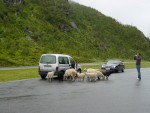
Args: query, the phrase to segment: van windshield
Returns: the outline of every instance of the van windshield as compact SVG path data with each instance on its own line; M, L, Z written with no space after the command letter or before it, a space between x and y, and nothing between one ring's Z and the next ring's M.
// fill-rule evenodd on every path
M40 63L42 63L55 64L56 62L56 56L50 55L46 55L42 56L42 57L40 61Z

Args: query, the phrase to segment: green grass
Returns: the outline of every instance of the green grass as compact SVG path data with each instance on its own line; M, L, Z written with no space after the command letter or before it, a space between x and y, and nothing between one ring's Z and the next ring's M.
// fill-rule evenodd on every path
M0 82L4 82L18 80L26 79L35 78L39 77L38 73L38 69L21 69L19 70L4 70L0 71Z
M18 80L27 79L34 78L38 78L40 77L38 73L38 69L22 69L18 70L1 70L0 73L0 82L4 82ZM127 69L131 69L135 68L135 63L125 63L125 68ZM99 65L95 65L89 66L90 65L86 66L82 66L82 70L84 70L84 68L101 68L101 66ZM142 62L142 68L150 68L150 62Z
M136 68L136 67L135 63L125 63L125 68L127 69L131 69ZM150 62L142 62L141 67L142 68L150 68Z
M124 66L125 64L125 69L131 69L136 68L135 63L125 63ZM102 67L100 65L96 65L88 66L90 65L86 66L82 66L82 70L85 68L96 68L97 69ZM150 68L150 62L142 62L141 68Z

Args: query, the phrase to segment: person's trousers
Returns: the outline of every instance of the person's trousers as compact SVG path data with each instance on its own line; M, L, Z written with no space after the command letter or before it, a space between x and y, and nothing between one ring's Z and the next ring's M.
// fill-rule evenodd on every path
M141 71L140 70L141 66L140 65L136 65L137 70L138 74L138 78L141 79Z

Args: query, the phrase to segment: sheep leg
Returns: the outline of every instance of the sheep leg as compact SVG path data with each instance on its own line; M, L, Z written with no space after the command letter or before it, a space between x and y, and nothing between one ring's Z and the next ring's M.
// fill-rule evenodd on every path
M50 78L50 82L52 82L52 78Z
M105 76L103 76L103 80L105 80Z
M95 82L97 79L97 77L95 77Z
M72 77L72 81L75 81L75 77Z
M100 76L96 77L99 79L97 80L101 80L101 77Z
M82 81L84 81L84 77L83 76Z
M50 78L48 78L48 82L50 82Z
M106 76L106 80L108 80L108 76Z

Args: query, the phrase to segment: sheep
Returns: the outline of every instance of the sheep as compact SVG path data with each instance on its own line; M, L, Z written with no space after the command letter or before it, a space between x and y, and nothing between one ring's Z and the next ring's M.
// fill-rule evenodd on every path
M103 73L99 71L96 71L98 79L99 81L102 77L104 81L105 77Z
M101 71L106 78L107 81L109 79L107 78L111 75L112 71L111 70L101 69Z
M85 67L84 71L88 73L97 73L97 77L100 81L101 77L104 79L105 77L101 71L100 73L100 69L91 69L93 68L86 69ZM88 76L87 77L88 79Z
M46 78L49 82L51 82L53 78L54 74L54 72L48 72Z
M91 73L96 71L96 69L88 68L87 70L85 67L84 71L88 73Z
M98 78L97 75L97 73L96 72L92 72L88 73L90 72L85 72L86 75L88 80L90 81L94 79L95 82Z
M78 73L78 78L83 81L84 81L86 74L84 73Z
M68 80L66 79L69 78L73 80L74 81L77 76L77 71L74 69L67 69L65 72L64 76L64 80Z

